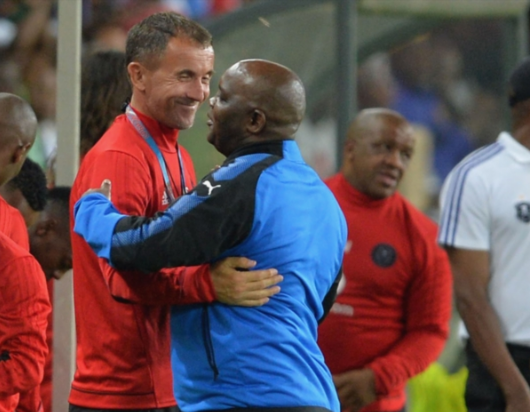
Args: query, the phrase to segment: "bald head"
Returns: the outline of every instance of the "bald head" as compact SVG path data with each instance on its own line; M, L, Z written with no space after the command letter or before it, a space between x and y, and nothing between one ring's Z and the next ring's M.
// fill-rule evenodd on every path
M378 132L383 125L387 124L395 125L393 127L410 127L406 119L396 111L384 108L371 108L360 111L351 124L347 132L347 140L358 140L370 135Z
M7 93L0 93L0 186L15 177L18 173L26 157L27 153L33 144L35 139L37 128L37 118L32 108L26 101L15 95Z
M221 76L218 94L209 101L211 109L208 115L211 129L207 139L222 153L228 155L235 149L243 145L268 140L279 140L292 139L302 120L305 112L305 91L301 80L295 73L286 67L276 63L264 60L244 60L233 65Z
M32 144L35 138L37 127L37 118L31 106L23 99L15 95L7 93L0 93L0 131L3 131L0 135L0 145L9 144L15 142L25 144Z
M380 199L392 195L408 166L414 149L415 141L412 128L405 118L395 111L382 108L362 110L353 121L347 133L347 139L344 149L342 172L350 184L363 193L374 198Z
M305 111L305 91L301 80L295 73L286 67L276 63L264 60L245 60L236 64L226 71L226 75L232 76L237 79L241 79L242 87L248 96L251 104L265 113L269 124L282 128L284 127L294 129L284 137L289 137L295 132L303 118Z

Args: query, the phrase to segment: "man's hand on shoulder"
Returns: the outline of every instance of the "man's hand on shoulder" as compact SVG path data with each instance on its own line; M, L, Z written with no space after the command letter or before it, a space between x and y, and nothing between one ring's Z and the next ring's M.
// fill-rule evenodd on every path
M283 276L279 275L276 269L270 269L250 271L256 264L256 262L246 258L240 257L229 257L211 265L210 270L212 281L218 301L226 304L251 307L264 305L268 302L270 297L278 293L281 288L276 284L283 280Z
M375 401L377 398L375 386L375 376L373 370L368 368L351 370L341 374L333 375L333 379L339 398L342 410L348 410L351 412L355 412Z

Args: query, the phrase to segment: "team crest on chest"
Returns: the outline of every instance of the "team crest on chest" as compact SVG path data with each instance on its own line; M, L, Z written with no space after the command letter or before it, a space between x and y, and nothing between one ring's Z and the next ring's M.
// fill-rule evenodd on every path
M388 244L380 243L373 248L371 256L373 261L376 265L380 267L385 268L392 266L395 262L397 257L397 253L394 247Z
M515 205L518 219L525 223L529 223L530 221L530 203L526 202L520 202Z

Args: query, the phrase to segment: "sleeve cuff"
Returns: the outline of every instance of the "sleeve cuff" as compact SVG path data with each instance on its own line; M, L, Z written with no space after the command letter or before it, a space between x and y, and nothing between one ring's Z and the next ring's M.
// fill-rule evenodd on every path
M74 232L82 237L99 257L106 259L110 261L110 255L114 230L117 223L124 217L103 194L97 193L92 193L83 197L74 205Z

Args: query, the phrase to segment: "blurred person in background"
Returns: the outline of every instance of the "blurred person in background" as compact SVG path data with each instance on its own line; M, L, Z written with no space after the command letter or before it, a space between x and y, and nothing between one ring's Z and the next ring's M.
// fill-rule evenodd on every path
M451 312L451 276L448 259L444 251L436 245L437 225L396 192L399 183L407 169L415 147L415 137L411 126L403 116L389 109L374 108L361 111L351 124L344 147L341 172L325 181L336 197L346 217L348 228L348 239L344 253L343 274L336 301L328 317L319 327L319 343L332 374L343 412L405 411L405 386L409 378L421 372L437 359L448 337Z
M69 225L69 201L70 189L66 187L58 187L48 190L45 173L38 165L27 158L20 172L16 177L0 188L0 193L10 205L18 209L23 216L29 232L30 253L36 258L46 278L49 298L53 304L53 279L59 279L72 267ZM49 350L45 361L44 376L39 388L44 412L51 412L53 347L53 312L49 313L46 334L46 341ZM32 412L33 393L21 394L17 411L24 412Z
M496 142L474 152L455 167L444 183L441 198L441 220L438 242L446 248L451 262L455 284L456 303L465 327L460 332L466 340L466 361L469 372L465 394L466 405L469 412L530 412L530 303L527 292L530 262L527 256L527 248L530 244L530 233L528 226L530 219L530 146L530 58L526 58L511 73L508 83L508 102L510 109L512 128L510 132L502 132Z
M38 387L42 380L48 348L46 344L46 329L50 306L44 275L37 262L29 253L29 242L28 235L22 215L2 198L0 202L0 229L2 241L0 243L3 266L0 289L0 410L12 412L16 409L31 412L38 411L42 406ZM18 174L35 139L37 127L37 118L30 105L20 97L7 93L0 93L0 186L4 185ZM19 407L20 398L26 399Z
M412 123L423 125L431 131L434 137L434 170L438 181L437 188L441 186L443 180L454 166L473 149L471 137L453 117L447 105L435 91L434 84L436 61L431 43L429 38L420 38L391 53L391 60L392 70L397 81L397 90L395 98L390 107L400 113Z
M109 127L117 116L123 113L124 106L130 101L131 93L131 85L128 78L125 61L125 53L117 51L100 51L89 55L85 60L82 70L81 89L81 107L80 156L82 160L86 154L97 142Z

